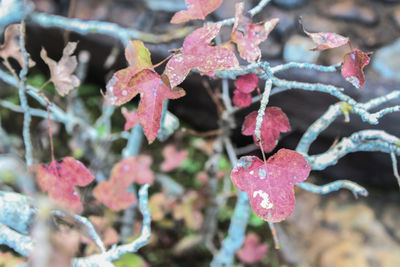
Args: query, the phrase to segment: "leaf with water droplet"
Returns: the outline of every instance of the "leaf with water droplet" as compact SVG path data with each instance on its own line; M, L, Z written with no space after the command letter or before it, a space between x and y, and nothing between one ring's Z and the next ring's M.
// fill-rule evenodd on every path
M76 186L86 186L94 180L94 176L90 172L81 162L71 157L66 157L59 161L53 161L47 164L43 164L37 165L35 169L37 182L42 191L46 192L47 191L50 198L56 203L64 207L69 208L79 214L83 209L79 193L75 187Z
M370 60L369 56L373 52L362 52L357 48L346 54L345 53L343 65L341 71L342 76L349 82L354 86L359 89L364 85L365 81L365 76L363 70L364 67L369 64Z
M166 66L165 73L168 77L171 83L171 86L174 87L183 82L186 77L189 73L191 69L198 69L200 72L207 73L218 70L230 69L240 66L233 51L225 46L213 46L210 42L216 37L220 30L221 25L217 24L213 24L211 25L205 26L196 30L185 38L183 45L182 50L176 53L168 62Z
M272 31L279 21L279 19L277 18L255 24L252 24L252 20L250 15L244 11L244 2L236 3L235 22L232 31L231 36L231 40L237 44L238 50L241 58L246 60L251 63L257 61L261 56L261 51L258 45L262 42L267 39L271 31Z
M254 156L249 156L241 157L234 168L231 173L231 179L233 184L238 190L245 191L249 198L252 209L261 219L271 222L278 222L283 220L292 213L295 203L294 190L293 185L303 181L309 176L310 168L305 159L302 155L294 151L286 149L282 149L268 159L266 163Z

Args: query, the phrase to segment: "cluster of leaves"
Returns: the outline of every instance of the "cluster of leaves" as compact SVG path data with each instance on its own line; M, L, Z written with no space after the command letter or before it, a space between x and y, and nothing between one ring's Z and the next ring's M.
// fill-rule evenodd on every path
M210 24L196 30L186 37L181 48L176 50L166 65L164 73L160 75L154 70L158 65L152 65L150 52L141 41L133 40L127 46L125 52L128 67L117 71L107 84L104 98L107 104L121 106L140 94L140 102L137 110L128 111L124 106L121 111L126 120L124 129L128 130L140 123L150 144L154 141L160 128L163 103L165 99L176 99L185 95L185 90L176 86L183 82L192 69L196 69L205 75L214 76L215 71L238 68L239 64L231 43L235 43L240 57L251 63L259 60L262 55L258 45L265 40L280 20L273 19L253 24L251 15L244 11L244 3L236 4L235 20L229 42L216 46L212 42L221 29L221 24ZM306 179L309 169L304 158L293 151L285 150L277 153L266 162L254 157L242 159L232 172L232 180L238 189L248 192L253 208L260 217L269 221L280 221L291 213L294 204L293 189L294 183ZM152 159L143 155L124 159L114 166L108 181L103 181L97 185L93 192L96 198L113 210L121 210L136 202L134 195L125 191L133 183L152 183L154 176L150 168ZM67 156L62 162L53 161L47 165L39 165L38 170L38 184L58 203L78 211L82 209L79 196L74 186L84 186L93 181L93 177L81 163ZM263 148L263 152L271 152L276 147L280 133L290 131L289 119L279 107L267 107L262 120L260 140L255 135L257 111L252 112L245 117L241 134L253 136L255 143ZM76 43L68 43L58 63L48 57L46 51L42 48L41 57L49 65L51 79L60 95L64 96L79 85L79 79L73 74L77 66L76 57L72 55L76 47ZM342 76L359 88L364 84L363 68L369 63L369 53L364 53L357 49L352 50L344 56ZM180 23L195 19L204 19L210 13L219 7L222 1L187 1L188 9L176 13L172 19L171 23ZM235 82L236 89L232 100L237 107L248 107L252 100L252 92L258 87L258 78L254 73L240 76ZM303 30L316 44L315 50L325 50L349 44L349 39L334 33L310 33ZM165 155L171 155L175 160L167 161L160 167L165 172L174 168L179 161L187 156L184 152L180 153L169 147ZM275 184L274 162L277 157L288 170L287 179L280 179L280 184ZM11 28L5 43L0 50L1 56L5 58L12 56L7 44L15 41L15 29ZM246 183L256 186L244 187L237 186L239 179L249 179ZM244 167L255 173L248 175L241 172ZM259 175L269 171L267 180ZM76 178L65 181L68 174ZM275 197L276 194L282 194L287 197ZM302 165L305 169L295 169ZM237 173L241 173L241 178L237 177ZM21 58L17 53L17 61ZM300 165L292 165L296 161ZM291 175L299 178L288 177ZM54 186L60 184L64 186Z
M216 71L239 69L239 63L236 53L245 61L253 63L261 59L260 43L264 41L279 22L277 18L256 23L252 23L252 16L244 10L244 3L237 3L235 13L235 20L230 36L230 40L220 45L215 45L213 41L221 30L222 24L209 24L194 31L184 39L182 47L175 50L167 62L164 73L160 74L155 70L162 62L154 65L151 60L151 54L142 41L134 40L127 45L124 53L129 66L117 71L107 83L104 101L110 105L121 106L140 94L139 109L129 111L126 107L122 107L121 111L126 120L124 130L128 132L134 125L141 124L149 144L155 140L160 128L163 102L167 99L177 99L185 95L185 91L179 87L193 69L211 77L215 76ZM253 156L242 157L231 172L232 183L238 189L247 193L253 210L263 220L271 222L280 222L292 213L295 204L294 185L305 180L309 175L310 167L302 155L292 150L282 149L266 160ZM66 157L61 160L35 166L38 185L56 203L77 213L82 212L83 207L78 187L87 186L96 179L81 162L71 157ZM138 155L123 159L112 167L109 180L98 182L93 191L94 197L114 212L128 208L137 201L134 195L128 189L133 183L142 184L152 184L154 180L152 165L153 159L147 155ZM150 201L154 221L158 221L170 214L176 220L183 220L190 229L196 230L200 228L203 219L201 211L204 207L202 196L197 191L190 191L182 196L169 196L163 193L153 194ZM335 33L324 32L310 33L304 29L305 33L317 44L313 50L324 50L349 45L351 51L344 55L341 71L342 76L357 88L361 88L365 82L363 68L370 63L369 54L352 48L348 38ZM253 111L245 117L242 128L242 135L253 136L255 144L262 148L262 153L272 152L277 146L280 134L291 130L289 119L279 107L267 107L262 118L260 139L255 134L258 111ZM54 85L59 95L64 96L80 85L78 77L74 75L77 65L76 57L72 56L78 44L70 41L64 49L62 57L58 62L48 57L44 47L39 55L50 68L50 80ZM223 0L186 0L189 9L175 13L170 23L181 23L196 19L203 19L220 6ZM253 92L258 90L258 77L254 74L245 74L236 80L233 95L233 104L240 108L251 106ZM17 40L19 33L19 25L12 25L5 30L5 43L0 46L0 56L7 63L11 57L22 67L24 62ZM246 239L244 248L238 251L238 257L245 263L253 263L259 261L267 251L267 246L259 244L257 236L249 235ZM187 151L179 151L173 146L166 146L163 153L165 160L159 167L164 172L170 172L182 164L188 155ZM118 242L118 237L108 223L98 222L101 233L109 245ZM198 179L204 185L207 181L207 175L199 172ZM29 67L34 66L34 62L30 60Z

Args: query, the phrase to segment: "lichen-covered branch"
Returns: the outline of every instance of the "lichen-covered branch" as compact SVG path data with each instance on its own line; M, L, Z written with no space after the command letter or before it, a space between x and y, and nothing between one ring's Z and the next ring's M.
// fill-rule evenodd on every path
M23 60L24 64L19 74L19 85L18 83L19 91L19 97L21 106L24 111L23 132L23 137L25 148L25 158L27 166L31 166L33 162L32 149L30 133L30 125L31 119L30 108L29 108L26 96L26 83L27 79L28 67L29 56L25 48L25 21L21 21L19 43L21 52L23 56Z
M24 256L28 257L31 250L32 252L33 247L33 243L30 237L13 230L4 224L0 223L0 245L6 245L11 248L13 249L18 253Z
M85 21L78 19L73 19L60 16L43 13L33 12L28 18L29 22L48 28L54 27L76 32L82 34L102 34L115 37L121 40L126 45L131 39L135 39L150 43L157 43L168 42L177 39L183 38L195 29L192 27L185 27L169 33L161 34L146 33L133 29L122 27L114 23L99 21Z
M138 194L139 196L139 204L142 214L143 218L141 234L137 239L130 243L118 246L114 246L109 250L104 253L94 255L84 258L78 258L73 261L73 266L78 267L88 266L95 267L107 266L111 262L118 259L124 254L136 252L140 248L146 244L150 238L151 232L151 214L148 208L148 192L149 184L144 184L140 189Z
M350 190L356 198L359 195L363 196L367 196L368 195L368 191L363 187L359 185L358 184L348 180L336 180L336 181L323 185L316 185L311 183L305 182L300 183L296 184L296 185L305 190L316 194L327 194L344 188Z
M392 152L399 156L400 154L400 147L396 145L399 141L398 137L391 135L381 130L365 130L353 133L350 137L344 138L334 146L327 151L323 153L317 155L307 156L306 157L313 170L322 170L337 163L339 159L350 153L361 151L372 151L388 153Z

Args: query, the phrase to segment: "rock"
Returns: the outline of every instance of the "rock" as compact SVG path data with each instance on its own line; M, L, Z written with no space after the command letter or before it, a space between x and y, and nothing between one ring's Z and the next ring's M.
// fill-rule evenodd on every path
M259 45L260 48L262 53L263 59L275 59L279 57L280 57L282 51L282 47L280 43L274 38L269 37L263 42Z
M389 201L382 196L373 195L369 196L374 204L366 203L365 199L354 200L350 192L342 190L337 193L325 195L321 198L326 201L313 202L309 203L303 200L312 199L313 197L303 197L310 192L297 192L296 197L296 206L294 212L284 222L279 224L282 228L278 235L280 240L286 240L290 241L290 247L282 246L282 255L290 255L297 254L294 263L300 266L319 266L323 267L342 266L400 266L399 243L386 228L377 214L387 205L391 206L390 210L391 214L398 214L399 208L397 204L398 199ZM391 216L390 222L394 227L398 227L398 216ZM304 223L309 225L311 221L312 227L303 227ZM298 214L300 212L305 213L304 215Z
M313 14L306 15L302 16L302 19L301 19L305 29L309 32L329 32L340 33L340 29L339 25L330 19L325 18L319 15Z
M309 1L307 0L273 0L273 3L280 7L285 8L295 8L305 4Z
M395 22L397 27L400 28L400 6L396 8L395 9L393 12L393 16L392 14L393 19Z
M385 78L400 81L400 62L399 58L400 52L400 38L392 44L381 48L374 53L373 57L372 66L373 70L377 72Z
M309 50L315 46L312 40L309 38L298 35L293 35L287 42L284 47L283 57L286 62L294 61L295 62L299 62L316 63L320 53L319 51L313 51Z
M276 30L280 35L284 35L289 34L289 33L295 26L296 21L297 23L297 19L295 19L295 14L293 14L293 12L288 11L284 11L274 6L267 6L269 7L265 9L265 16L263 16L263 19L279 18L279 22L276 26L274 30Z
M339 19L356 22L362 23L368 25L373 25L378 21L378 17L371 7L364 6L357 5L354 0L347 0L345 1L341 1L329 7L325 13L332 18Z

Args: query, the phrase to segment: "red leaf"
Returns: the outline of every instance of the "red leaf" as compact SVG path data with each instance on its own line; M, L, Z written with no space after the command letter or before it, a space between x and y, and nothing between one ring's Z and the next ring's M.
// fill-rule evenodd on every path
M215 10L220 6L223 1L224 0L185 0L188 6L188 10L183 10L176 13L174 15L171 20L171 23L177 24L192 20L198 19L202 19L203 21L207 15Z
M37 166L36 173L37 182L42 191L47 191L51 199L61 206L71 209L78 213L82 211L82 204L75 186L86 186L94 180L94 177L86 167L80 162L71 157L66 157L59 161L53 161L48 164L41 164Z
M365 81L365 77L363 71L364 67L369 64L370 60L369 56L373 52L368 52L364 53L358 49L354 49L354 50L346 54L345 53L343 65L341 71L342 76L349 82L353 84L356 88L360 89L364 85Z
M150 167L152 163L152 157L145 155L141 155L137 157L133 156L129 157L122 160L113 166L111 173L111 178L109 179L128 186L134 182L139 184L143 184L147 183L152 184L154 179L154 175Z
M335 33L326 32L312 33L309 32L305 30L303 25L303 30L313 41L317 46L316 47L311 49L312 50L318 50L322 51L327 49L339 47L344 45L348 43L349 42L349 38L343 36Z
M238 90L234 90L233 103L238 107L247 107L251 105L252 97L250 93L242 93L242 92Z
M294 151L286 149L281 149L267 160L266 164L257 157L253 156L247 156L240 158L231 174L231 179L234 185L238 190L245 191L248 195L252 209L261 219L271 222L278 222L283 220L292 213L295 204L294 189L294 184L304 181L309 176L310 168L305 159L302 155Z
M182 82L186 77L192 68L197 68L200 72L207 73L212 71L235 68L240 65L239 64L233 51L224 46L211 46L210 43L216 36L219 32L221 25L217 24L213 24L198 29L186 37L183 44L182 52L174 55L168 62L166 66L165 73L168 77L171 83L171 86L174 87Z
M251 93L257 87L258 83L258 79L257 75L253 74L248 74L241 76L235 81L235 85L237 89L243 93Z
M136 94L141 93L141 98L138 109L139 120L143 127L144 133L151 144L157 136L160 127L162 111L162 106L165 99L176 99L185 95L185 91L183 89L176 87L172 90L165 85L162 81L160 75L150 70L146 69L137 74L130 82L129 84L131 92Z
M139 118L136 110L130 111L132 112L128 111L124 106L121 110L124 117L125 117L126 121L126 122L124 126L124 130L127 131L131 129L134 126L139 123Z
M286 115L280 108L276 107L270 107L265 109L265 114L263 118L263 122L261 128L261 139L263 150L267 153L273 150L276 146L278 142L280 132L287 132L291 130L290 126L289 121ZM257 111L254 111L245 117L245 120L242 127L242 134L248 136L253 135L254 141L258 146L257 138L254 133L256 127L256 123Z
M112 169L109 181L103 181L94 188L93 195L100 201L112 210L117 211L122 210L130 206L136 202L136 198L133 194L126 192L127 188L134 182L141 184L147 183L152 184L155 176L150 168L152 161L151 156L141 155L137 157L133 156L122 160L116 164Z
M112 181L103 181L94 188L93 193L94 197L100 201L104 204L110 209L114 211L119 211L127 208L135 203L136 203L136 197L131 193L126 192L127 188L120 184L116 183Z
M274 28L279 21L279 19L277 18L255 24L251 24L252 20L249 14L244 12L244 2L236 3L235 21L231 35L232 42L236 42L240 56L241 57L249 62L254 62L258 60L261 56L261 52L258 46L263 41L267 38L269 34Z
M259 237L255 234L254 233L251 233L247 234L242 248L240 248L237 252L238 257L243 263L250 264L256 263L262 260L262 259L267 253L268 249L268 245L260 243Z
M181 165L182 162L186 159L188 154L186 150L178 151L175 146L171 145L166 145L162 152L164 159L164 160L161 164L161 170L165 172L167 172L171 171Z

